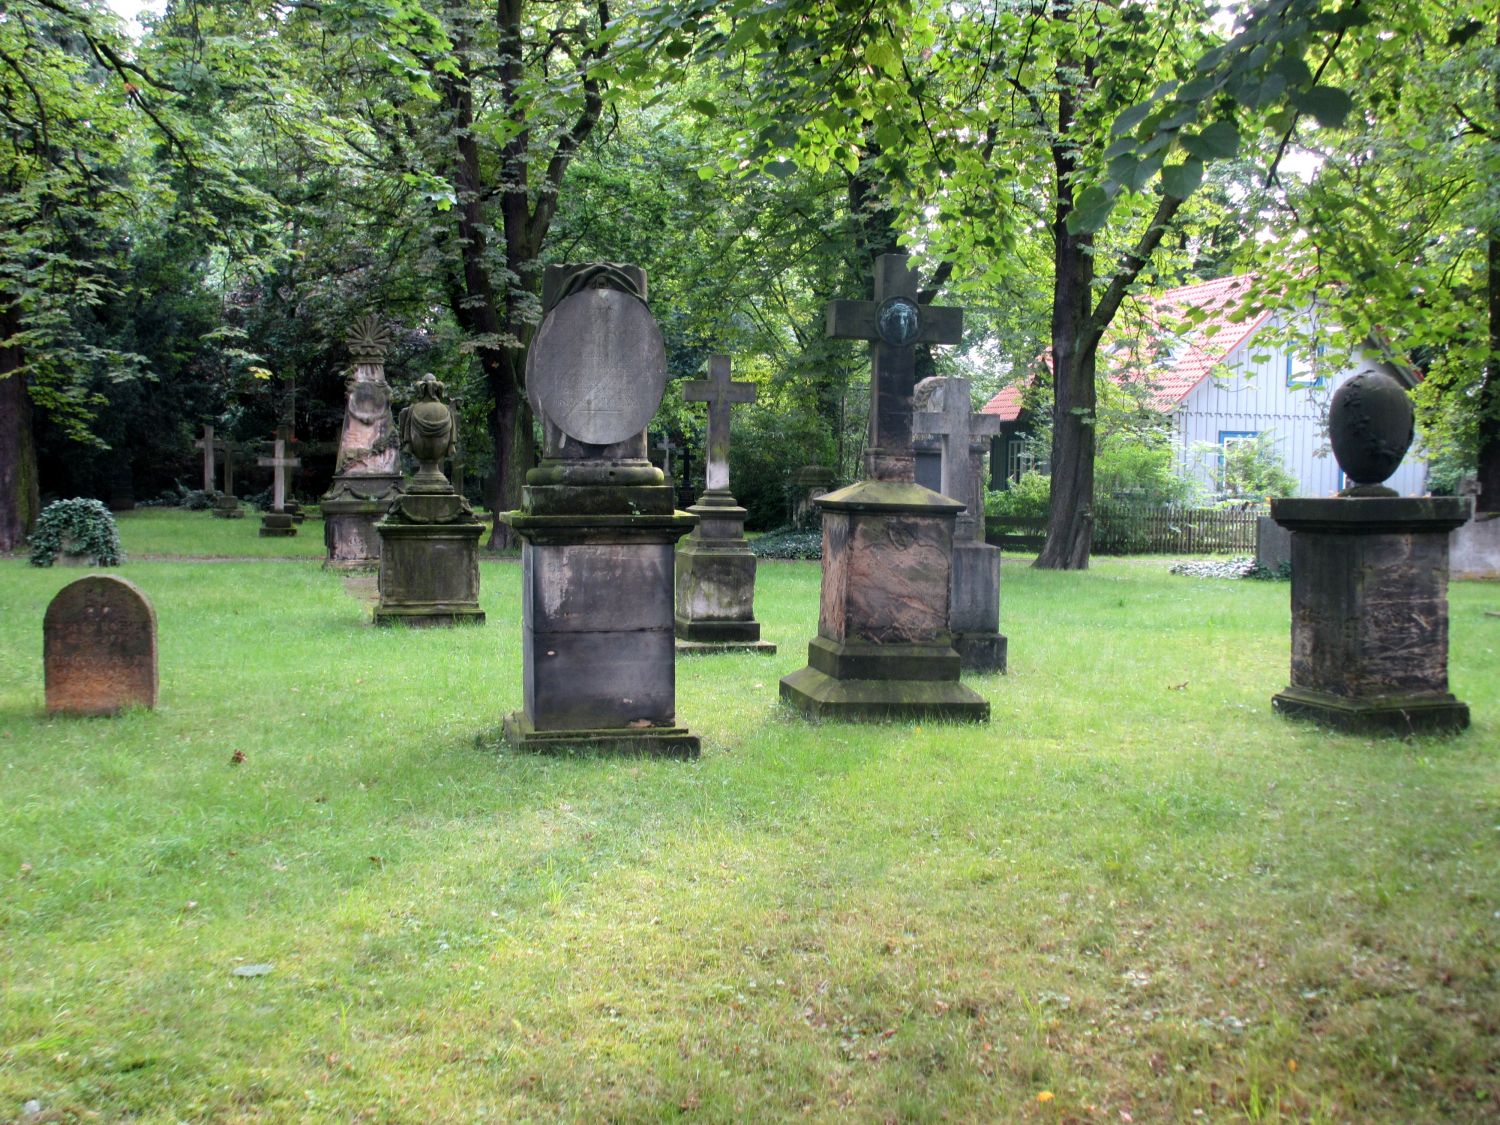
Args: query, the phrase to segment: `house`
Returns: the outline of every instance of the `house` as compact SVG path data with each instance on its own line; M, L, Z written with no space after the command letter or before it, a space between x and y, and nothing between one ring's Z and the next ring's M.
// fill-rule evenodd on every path
M1325 415L1333 392L1347 379L1367 370L1384 370L1410 388L1418 378L1411 370L1388 360L1372 345L1348 364L1332 369L1313 346L1295 340L1315 336L1312 310L1288 313L1271 309L1238 321L1233 319L1252 278L1241 275L1170 290L1142 301L1141 329L1116 328L1101 351L1100 365L1118 384L1136 386L1147 404L1167 416L1184 472L1196 475L1210 493L1218 491L1223 450L1267 433L1303 496L1327 496L1345 484L1327 443ZM1023 388L1014 385L1001 390L982 409L1001 418L1001 430L992 447L991 475L994 488L1004 488L1029 468L1026 438L1040 421L1024 408ZM1405 496L1425 493L1426 464L1413 450L1387 484ZM1192 309L1201 319L1187 331L1173 330ZM1293 343L1282 337L1290 328Z

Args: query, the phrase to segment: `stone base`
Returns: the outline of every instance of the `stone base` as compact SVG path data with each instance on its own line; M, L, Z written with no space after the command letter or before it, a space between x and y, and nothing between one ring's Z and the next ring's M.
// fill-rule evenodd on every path
M297 535L297 529L294 522L294 517L289 513L268 512L263 515L259 532L260 537L290 537Z
M215 499L211 512L215 518L232 519L244 518L244 512L236 497L222 494Z
M675 644L675 650L678 655L687 655L710 654L728 652L753 652L768 655L774 655L778 649L775 643L757 640L710 642L679 640Z
M509 744L518 749L541 753L566 754L580 752L611 756L645 756L687 759L697 758L701 751L701 740L685 728L670 726L652 726L626 729L562 730L537 731L524 714L515 711L503 720L503 736Z
M384 516L389 506L389 500L377 501L325 501L322 507L324 519L324 536L328 554L325 564L328 568L344 570L368 568L378 565L380 559L381 541L375 526Z
M959 656L953 648L942 644L878 644L851 642L840 644L819 635L809 644L809 665L779 681L781 699L806 715L852 721L873 721L927 717L959 721L988 722L990 702L959 682Z
M709 492L689 512L698 518L698 526L680 543L675 556L675 598L674 627L676 639L701 646L692 651L726 651L757 647L761 625L754 619L753 602L757 561L742 533L746 512L727 492Z
M378 583L379 601L374 611L375 624L446 625L465 623L481 624L486 619L479 606L478 542L486 527L478 521L447 524L407 524L388 519L375 525L382 543Z
M1430 733L1456 732L1467 728L1470 721L1469 708L1450 694L1431 696L1389 696L1354 699L1293 687L1289 687L1273 697L1273 709L1289 717L1309 719L1324 725L1352 733L1388 734L1401 736Z
M1003 635L998 633L954 633L953 638L953 647L959 653L962 670L983 673L1005 673L1007 668L1008 639Z

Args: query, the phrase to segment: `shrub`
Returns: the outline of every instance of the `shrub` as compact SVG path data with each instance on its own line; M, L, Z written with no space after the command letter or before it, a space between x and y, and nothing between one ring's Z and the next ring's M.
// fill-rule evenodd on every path
M30 538L31 548L30 563L39 567L52 566L60 553L69 557L86 557L94 566L117 566L124 560L114 517L103 503L94 499L74 498L52 502L44 509L38 518L35 530Z
M1044 517L1048 515L1050 502L1050 478L1033 470L1027 472L1007 490L986 492L985 511L987 516Z
M821 558L822 536L821 530L799 530L788 527L782 527L750 540L750 551L758 557L765 558L795 560L816 560Z

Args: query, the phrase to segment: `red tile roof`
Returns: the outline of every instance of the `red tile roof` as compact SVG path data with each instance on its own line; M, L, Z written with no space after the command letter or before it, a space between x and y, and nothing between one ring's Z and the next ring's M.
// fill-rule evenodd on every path
M1141 300L1143 316L1161 336L1144 345L1146 367L1118 366L1109 375L1117 382L1142 381L1149 387L1151 402L1164 413L1172 411L1226 356L1262 326L1272 314L1268 309L1236 321L1234 317L1252 280L1251 275L1239 275L1169 290ZM1021 411L1022 387L1013 385L1003 389L984 406L983 412L998 415L1003 421L1014 421ZM1181 331L1183 317L1197 309L1202 319ZM1107 356L1101 352L1101 364L1108 365Z

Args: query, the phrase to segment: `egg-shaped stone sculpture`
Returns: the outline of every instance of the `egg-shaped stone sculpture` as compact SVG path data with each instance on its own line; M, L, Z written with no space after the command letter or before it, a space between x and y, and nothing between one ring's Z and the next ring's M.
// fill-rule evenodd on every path
M1329 412L1329 437L1334 455L1342 470L1355 486L1379 485L1394 473L1399 466L1414 437L1414 411L1408 392L1394 377L1381 372L1364 372L1346 381L1333 396Z

